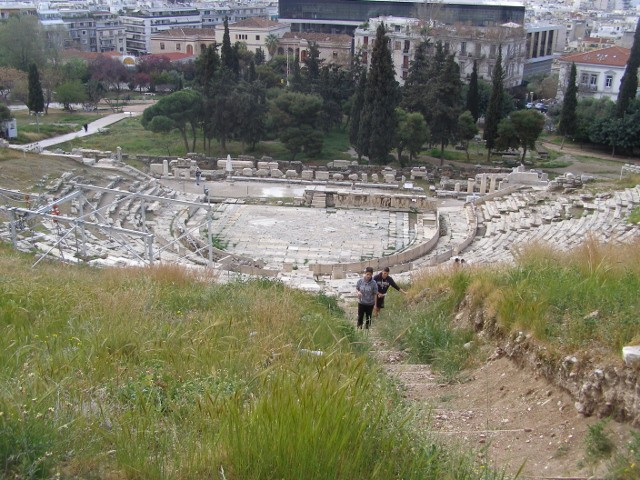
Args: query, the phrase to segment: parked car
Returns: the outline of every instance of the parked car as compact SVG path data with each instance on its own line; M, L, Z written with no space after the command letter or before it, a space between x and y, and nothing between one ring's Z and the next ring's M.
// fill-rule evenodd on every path
M545 113L548 111L548 107L543 103L541 102L537 102L534 106L535 109L543 113Z

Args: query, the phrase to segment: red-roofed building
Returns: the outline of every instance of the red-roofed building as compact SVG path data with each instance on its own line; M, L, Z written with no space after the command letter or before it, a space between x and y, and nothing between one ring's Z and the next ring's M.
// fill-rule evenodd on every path
M616 46L564 56L559 59L560 66L557 99L562 100L566 89L572 63L575 63L577 72L578 95L582 97L593 97L597 98L608 97L615 101L618 95L621 81L630 53L629 49Z

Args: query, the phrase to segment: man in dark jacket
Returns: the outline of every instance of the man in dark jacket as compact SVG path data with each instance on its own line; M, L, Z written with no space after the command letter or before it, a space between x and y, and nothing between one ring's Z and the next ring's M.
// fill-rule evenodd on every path
M400 288L389 274L389 268L385 267L382 271L373 277L373 279L377 284L378 290L375 307L374 308L374 314L377 318L380 309L384 308L384 300L390 286L404 294L407 292Z

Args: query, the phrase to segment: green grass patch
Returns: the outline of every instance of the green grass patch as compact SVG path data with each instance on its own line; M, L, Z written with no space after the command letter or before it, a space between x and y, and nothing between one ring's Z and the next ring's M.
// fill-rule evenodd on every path
M18 133L18 138L12 141L19 144L29 143L73 132L79 131L85 123L91 122L109 114L110 112L91 113L87 112L67 112L59 110L50 109L48 114L37 117L28 114L27 110L22 110L14 111L13 114L17 121Z
M427 431L412 429L412 416L381 369L374 364L363 341L332 298L289 289L281 283L261 279L223 284L197 279L187 270L172 265L140 269L96 269L41 262L36 270L30 269L33 259L0 245L0 402L0 475L4 478L183 478L245 478L260 479L283 478L457 479L502 478L465 453L447 450L430 438ZM309 355L308 351L322 351L323 355Z

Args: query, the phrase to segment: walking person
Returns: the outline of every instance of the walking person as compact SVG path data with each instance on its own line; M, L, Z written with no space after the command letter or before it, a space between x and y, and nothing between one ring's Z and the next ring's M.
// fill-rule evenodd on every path
M84 131L87 132L88 132L88 125L86 122L83 126Z
M196 167L195 174L196 181L196 185L198 185L199 187L200 183L201 175L202 173L199 167Z
M373 280L377 283L378 291L376 298L376 303L374 309L374 313L376 317L378 316L380 309L384 308L384 300L390 286L391 287L406 295L407 292L400 288L389 274L389 268L385 267L382 271L373 277Z
M370 326L372 314L375 304L378 291L377 283L373 279L373 267L367 267L362 278L359 279L356 285L356 289L358 300L358 307L357 328L362 329L364 323L366 330ZM364 321L366 316L366 324Z

